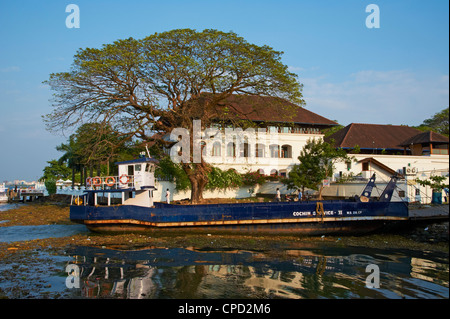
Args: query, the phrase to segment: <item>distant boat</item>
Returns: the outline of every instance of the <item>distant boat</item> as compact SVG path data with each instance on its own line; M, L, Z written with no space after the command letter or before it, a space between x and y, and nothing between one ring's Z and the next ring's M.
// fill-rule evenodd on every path
M8 196L7 193L8 189L5 185L5 183L1 183L3 184L0 184L0 203L5 202L9 201L8 200Z
M144 231L161 229L178 231L182 230L195 231L245 233L280 233L309 235L343 233L365 233L379 229L387 223L408 220L408 204L404 202L390 202L396 185L397 178L393 176L378 200L370 197L372 190L375 186L375 173L371 178L360 196L346 200L275 202L224 204L183 205L153 202L153 191L155 187L154 170L158 160L148 157L142 157L134 160L116 163L119 167L119 176L99 177L88 178L86 183L93 188L83 195L72 197L73 202L70 208L70 219L75 222L85 224L89 230L101 232Z

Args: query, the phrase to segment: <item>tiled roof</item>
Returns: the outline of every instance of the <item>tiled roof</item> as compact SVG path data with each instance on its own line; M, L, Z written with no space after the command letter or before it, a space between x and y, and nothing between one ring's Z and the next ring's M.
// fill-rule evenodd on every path
M331 139L335 140L334 146L344 148L353 148L357 145L362 149L404 149L400 144L406 140L422 132L417 129L406 126L390 125L370 124L352 123L339 131L325 138L328 143Z
M238 117L242 119L246 119L257 122L288 122L293 123L331 127L339 124L297 105L283 99L274 97L249 96L239 95L232 95L220 103L229 108L230 112L235 112Z
M437 143L448 144L449 142L449 138L442 135L438 133L432 131L428 131L416 135L409 138L403 141L400 145L403 146L408 146L412 144L422 144Z

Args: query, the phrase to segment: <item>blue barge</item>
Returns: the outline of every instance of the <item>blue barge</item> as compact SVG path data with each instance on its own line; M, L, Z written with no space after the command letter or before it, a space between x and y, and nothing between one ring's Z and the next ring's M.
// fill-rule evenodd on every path
M371 178L360 196L347 200L277 202L221 204L182 205L153 202L152 193L155 189L154 176L154 168L157 162L154 158L144 157L135 160L117 163L119 167L119 177L94 178L88 181L93 187L102 188L89 190L81 197L74 199L70 209L70 219L75 222L85 224L89 230L100 232L153 231L160 229L176 231L187 230L191 232L195 231L245 233L278 233L309 235L347 233L364 233L376 230L388 223L408 220L408 203L390 201L398 178L392 177L379 199L369 198L375 183L375 174Z

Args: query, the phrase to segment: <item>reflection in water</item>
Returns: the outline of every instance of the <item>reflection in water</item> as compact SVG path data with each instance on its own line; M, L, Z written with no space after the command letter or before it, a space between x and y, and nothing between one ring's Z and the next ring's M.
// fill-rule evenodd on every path
M221 298L415 298L449 298L448 257L430 256L411 256L411 252L378 250L373 249L325 248L294 249L282 251L252 251L222 250L218 251L176 248L170 249L156 248L128 251L87 247L79 247L69 252L74 257L70 263L79 267L79 289L73 289L74 297L99 298ZM370 264L378 265L380 272L380 288L366 288L366 267Z

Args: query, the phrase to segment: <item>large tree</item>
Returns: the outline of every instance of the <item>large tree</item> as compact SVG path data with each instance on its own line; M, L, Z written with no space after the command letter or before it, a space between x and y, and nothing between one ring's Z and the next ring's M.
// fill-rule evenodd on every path
M141 40L129 39L116 41L99 49L80 49L75 56L71 71L52 74L47 82L54 91L53 112L43 117L49 130L64 130L85 123L96 123L112 127L123 141L136 137L144 143L163 137L156 132L170 133L174 128L184 128L190 131L190 150L194 147L193 120L201 120L203 128L218 120L233 124L245 116L226 101L232 95L247 95L279 97L299 105L304 105L301 92L303 87L297 80L297 75L288 71L288 67L281 62L282 53L264 45L260 46L249 43L231 31L227 33L215 30L206 30L199 32L189 29L180 29L161 33L156 33ZM209 166L202 160L194 164L190 153L189 159L181 164L191 183L191 201L196 202L201 201L203 190L208 181ZM288 118L292 111L284 104L268 105L264 107L275 107Z
M424 131L432 130L444 135L449 136L449 106L441 111L433 115L431 118L424 120L422 124L418 127L417 128Z

